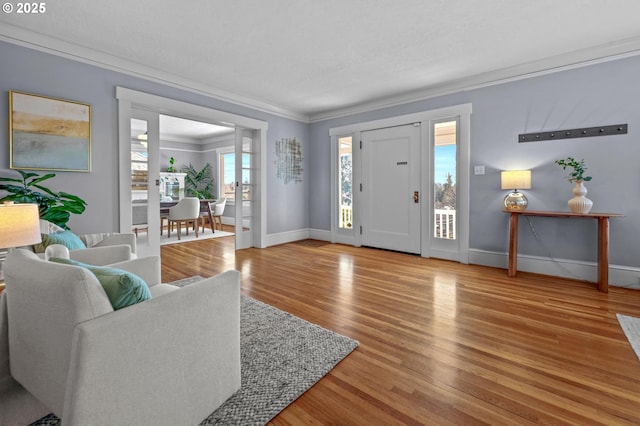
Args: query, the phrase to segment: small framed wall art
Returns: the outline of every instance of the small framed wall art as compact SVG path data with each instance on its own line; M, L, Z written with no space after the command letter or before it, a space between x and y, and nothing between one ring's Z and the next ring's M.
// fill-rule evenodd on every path
M10 165L10 169L37 170L47 170L91 172L91 105L76 102L14 91L9 91Z

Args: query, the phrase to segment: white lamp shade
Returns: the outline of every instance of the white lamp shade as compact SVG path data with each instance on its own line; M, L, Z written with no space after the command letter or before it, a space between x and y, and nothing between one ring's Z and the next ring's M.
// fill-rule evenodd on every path
M34 244L41 242L41 238L39 222L39 212L37 204L0 204L0 248L12 248Z
M501 189L504 190L527 189L531 188L531 170L511 170L509 171L501 171Z

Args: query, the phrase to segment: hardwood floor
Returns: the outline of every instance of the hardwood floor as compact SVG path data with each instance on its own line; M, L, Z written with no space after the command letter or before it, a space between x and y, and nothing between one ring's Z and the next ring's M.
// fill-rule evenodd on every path
M223 238L162 247L163 282L195 275L209 276L233 268L242 272L242 293L359 341L361 345L324 378L272 420L273 425L328 424L353 425L393 425L397 424L460 425L598 424L607 425L640 424L640 363L617 324L616 312L640 317L640 291L611 287L609 294L598 292L594 284L526 273L508 279L506 270L460 264L399 253L308 240L264 249L251 249L235 252L233 237Z

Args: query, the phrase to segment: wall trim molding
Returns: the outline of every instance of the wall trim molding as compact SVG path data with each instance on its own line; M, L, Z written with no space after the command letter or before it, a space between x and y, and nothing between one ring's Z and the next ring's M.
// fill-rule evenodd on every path
M567 259L554 259L545 257L518 254L518 271L530 272L534 273L595 282L597 278L597 263ZM640 289L640 268L609 264L609 286ZM505 269L506 276L508 264L508 254L504 253L477 249L469 249L469 263Z
M21 46L86 64L113 71L194 93L255 110L306 123L310 122L308 115L302 114L232 93L150 67L138 63L74 44L59 40L5 23L0 22L0 40L12 44Z
M309 229L301 229L299 230L289 231L280 233L272 234L267 234L266 239L266 247L288 243L302 240L310 238Z
M318 240L323 241L332 242L331 239L331 231L322 230L318 229L309 229L309 238ZM334 242L338 243L342 243L343 242L337 241ZM351 243L353 246L353 241Z
M412 91L408 93L387 97L345 108L339 108L313 114L305 114L289 110L264 102L248 98L171 74L137 63L20 28L0 21L0 40L13 44L143 79L255 110L305 123L314 123L387 108L447 95L511 82L640 55L640 37L635 37L563 54L461 79L438 86Z
M640 36L626 40L593 47L522 64L515 66L464 78L441 85L394 96L383 98L353 106L310 115L309 122L314 123L374 111L448 95L507 83L584 67L640 55Z
M518 270L522 271L573 279L595 282L597 275L597 263L566 259L554 259L537 256L525 255L518 255ZM331 231L308 228L299 230L267 235L267 246L278 245L310 238L322 241L331 242ZM640 289L640 268L617 265L609 265L609 276L610 286L634 289ZM508 262L508 257L507 253L475 249L469 249L469 264L473 264L503 269L506 277ZM352 245L347 242L336 242L332 243Z
M317 240L331 242L331 232L324 230L306 228L302 229L267 235L267 247L270 246L283 244L308 239L315 239Z

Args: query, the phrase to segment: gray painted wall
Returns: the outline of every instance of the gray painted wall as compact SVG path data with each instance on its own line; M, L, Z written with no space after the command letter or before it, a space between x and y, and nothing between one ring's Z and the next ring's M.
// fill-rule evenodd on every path
M533 171L533 188L527 191L531 209L566 210L566 202L571 196L571 185L564 180L565 174L553 161L570 155L585 159L594 180L587 185L595 211L622 212L627 217L611 221L611 264L640 267L637 245L640 235L640 183L638 130L640 126L637 105L640 93L637 77L640 73L640 57L634 57L454 94L308 125L183 90L17 46L0 42L0 91L5 97L10 89L89 103L92 107L92 147L93 169L91 173L59 172L52 186L58 190L66 190L87 199L89 205L85 215L72 218L70 225L77 233L118 230L117 106L114 87L120 86L267 121L267 234L276 234L308 229L330 230L330 149L329 128L471 102L474 106L471 121L471 165L486 165L486 175L471 177L470 245L471 249L505 253L507 249L507 215L500 212L504 191L500 190L499 170L530 167ZM548 257L594 261L596 240L594 221L547 219L534 219L534 226L541 240L534 238L525 220L521 221L520 253ZM518 133L592 126L629 123L628 135L520 144L516 142ZM303 143L304 169L303 182L284 184L275 177L275 141L294 137ZM0 129L0 174L8 175L8 122L3 119ZM0 103L0 116L8 117L7 101Z
M569 211L566 202L572 195L572 185L565 180L566 173L553 161L568 156L584 158L593 180L587 183L588 197L594 201L593 211L624 213L626 218L612 220L610 264L640 267L640 169L637 162L640 157L640 117L638 113L640 56L624 59L464 92L361 114L310 124L310 194L310 229L330 230L330 149L329 128L466 103L474 104L471 119L471 165L486 165L486 175L470 177L470 248L505 253L508 245L508 216L500 211L502 200L506 193L500 189L500 169L532 168L532 189L526 191L530 209ZM541 240L535 238L526 220L521 220L519 253L547 257L592 261L596 259L596 222L592 220L577 220L533 218L532 223ZM517 143L519 133L587 127L629 123L629 133L625 135L528 143Z
M267 233L271 234L308 228L308 176L305 171L303 184L286 185L276 179L274 163L275 158L275 140L294 137L302 141L306 164L308 160L308 125L213 98L78 62L0 41L0 95L6 100L0 103L0 136L0 175L19 176L9 169L8 110L8 91L13 90L88 103L92 108L92 171L88 173L58 172L51 185L53 189L71 192L85 199L89 203L84 215L72 217L69 223L71 228L78 233L118 230L119 226L118 217L118 133L117 102L115 98L116 85L269 122L267 142L267 180L269 196L267 203Z
M214 153L210 152L202 152L202 145L195 143L189 143L160 140L160 172L166 171L170 164L169 161L172 156L175 160L174 166L179 170L191 164L198 170L202 168L208 162L212 164L215 162Z

